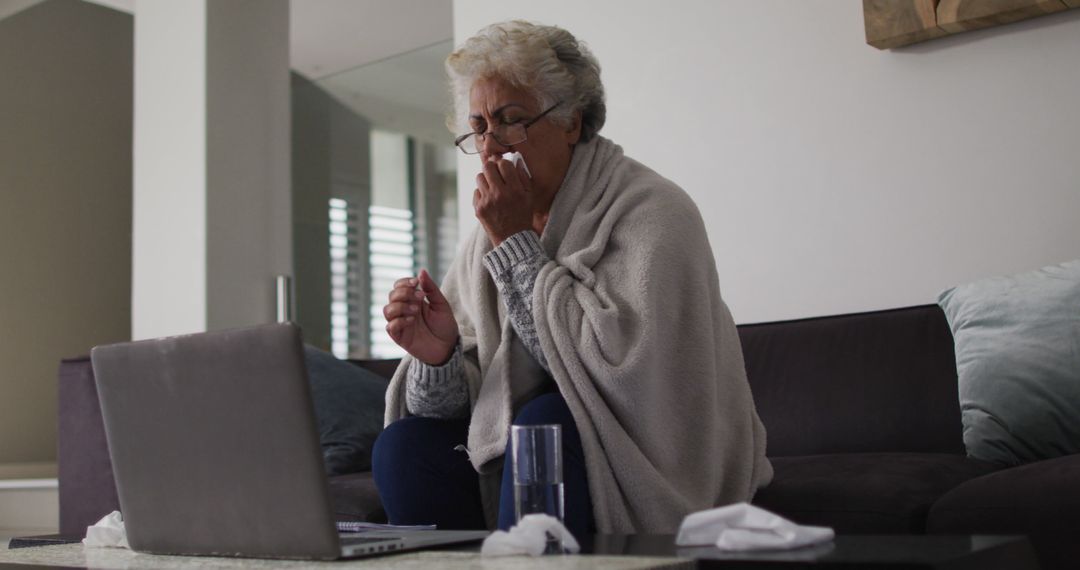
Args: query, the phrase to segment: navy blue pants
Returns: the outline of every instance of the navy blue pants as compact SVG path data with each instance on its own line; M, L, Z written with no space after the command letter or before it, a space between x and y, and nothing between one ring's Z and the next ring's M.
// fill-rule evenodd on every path
M377 439L373 451L373 476L390 523L407 525L434 524L441 529L486 529L479 491L479 478L464 452L454 450L454 446L467 443L468 419L443 420L413 416L402 419L388 426ZM514 420L514 425L562 424L565 500L565 525L575 536L582 537L596 532L580 436L565 401L557 391L539 396L524 405ZM498 527L505 530L515 523L511 464L508 458L504 466L500 497Z

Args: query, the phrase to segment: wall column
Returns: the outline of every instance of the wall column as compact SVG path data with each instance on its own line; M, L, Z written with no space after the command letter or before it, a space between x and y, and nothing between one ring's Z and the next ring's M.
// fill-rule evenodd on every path
M272 322L274 318L274 275L292 273L290 196L288 0L243 1L189 0L182 2L140 2L136 9L135 30L134 202L133 225L132 337L139 339Z

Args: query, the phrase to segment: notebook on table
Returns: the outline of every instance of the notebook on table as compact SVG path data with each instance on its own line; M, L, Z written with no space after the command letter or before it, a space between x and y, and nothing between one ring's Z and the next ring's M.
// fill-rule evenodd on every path
M128 543L134 550L149 553L303 559L329 559L374 555L481 540L488 531L415 530L366 532L362 536L340 537L335 525L305 366L299 327L286 323L117 344L93 348L91 356Z

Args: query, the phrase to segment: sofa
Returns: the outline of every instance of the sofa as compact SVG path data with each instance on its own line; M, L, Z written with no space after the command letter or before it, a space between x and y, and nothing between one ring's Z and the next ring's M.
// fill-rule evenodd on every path
M953 339L944 314L936 304L880 311L738 326L748 375L759 414L768 432L767 452L775 469L774 481L755 495L753 503L803 524L832 526L838 533L881 534L1028 534L1044 568L1075 567L1080 551L1072 538L1080 532L1080 456L1072 455L1008 468L966 457L963 443ZM61 533L74 534L119 507L89 358L63 360L59 373L59 497ZM369 471L328 478L337 514L343 520L386 520ZM352 361L388 378L397 361Z

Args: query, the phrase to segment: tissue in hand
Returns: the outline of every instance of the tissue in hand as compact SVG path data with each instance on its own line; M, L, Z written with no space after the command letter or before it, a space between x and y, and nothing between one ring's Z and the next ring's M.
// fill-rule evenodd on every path
M526 165L522 156L520 152L513 151L515 152L507 152L502 155L502 159L507 160L513 163L515 167L520 163L524 169L527 175L531 178L531 173Z

